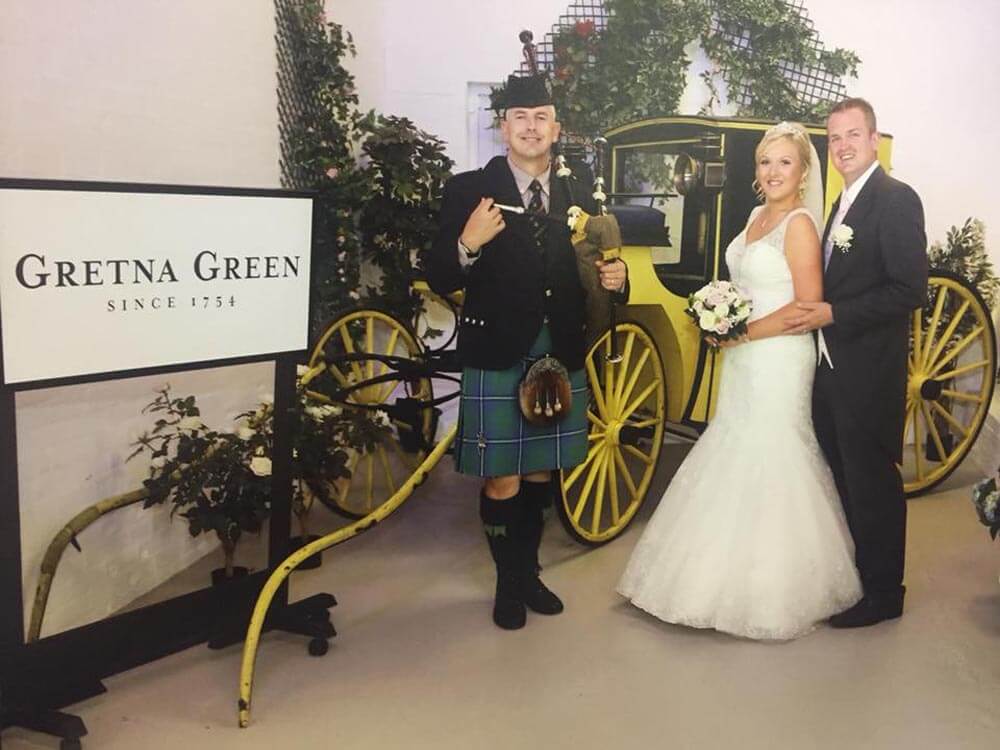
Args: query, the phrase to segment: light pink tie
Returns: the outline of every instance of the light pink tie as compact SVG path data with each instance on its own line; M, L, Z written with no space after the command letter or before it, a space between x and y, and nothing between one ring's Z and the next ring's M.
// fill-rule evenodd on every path
M842 224L843 220L850 208L851 202L846 195L842 194L840 200L840 205L832 223L830 229L824 249L824 269L827 267L831 259L834 245L833 240L833 236L838 227Z

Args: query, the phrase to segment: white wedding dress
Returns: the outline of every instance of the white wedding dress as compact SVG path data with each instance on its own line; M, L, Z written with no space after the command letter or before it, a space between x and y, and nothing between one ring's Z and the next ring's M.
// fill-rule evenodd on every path
M815 343L811 335L789 335L760 340L725 349L715 416L677 471L632 554L617 590L636 606L668 622L721 631L753 639L791 639L809 632L818 622L853 605L862 595L854 560L854 549L832 475L816 440L811 419L811 395L816 363ZM746 244L746 229L727 247L726 260L732 280L753 299L752 320L766 315L794 299L792 276L783 251L785 229L791 217L806 210L796 209L762 239Z

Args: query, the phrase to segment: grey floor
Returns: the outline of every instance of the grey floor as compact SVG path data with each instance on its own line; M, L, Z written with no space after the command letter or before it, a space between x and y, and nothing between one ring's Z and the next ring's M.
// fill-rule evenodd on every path
M340 600L332 614L339 633L326 657L309 657L301 637L267 634L258 658L251 726L236 728L240 646L216 652L197 647L106 680L109 692L73 707L90 728L83 747L113 750L303 748L575 748L991 748L1000 746L1000 547L977 522L968 495L976 470L960 470L936 493L910 502L907 611L902 620L859 631L820 630L789 644L764 644L664 624L622 603L613 587L652 504L620 540L592 551L577 546L555 523L543 543L544 579L566 599L566 613L553 618L533 616L524 631L502 632L490 622L491 566L476 518L477 483L455 475L444 462L401 510L384 525L327 553L322 569L294 574L293 598L328 590ZM56 740L14 728L3 733L4 750L58 747ZM670 443L649 497L657 498L687 448Z

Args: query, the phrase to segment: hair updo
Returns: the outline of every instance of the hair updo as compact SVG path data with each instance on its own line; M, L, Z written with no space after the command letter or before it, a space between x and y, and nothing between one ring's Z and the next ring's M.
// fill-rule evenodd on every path
M755 164L759 161L762 155L773 143L782 138L787 138L792 142L799 157L803 172L799 187L800 198L805 191L811 167L811 141L803 126L797 123L783 121L773 126L767 130L755 149ZM763 196L755 179L754 186L759 198Z

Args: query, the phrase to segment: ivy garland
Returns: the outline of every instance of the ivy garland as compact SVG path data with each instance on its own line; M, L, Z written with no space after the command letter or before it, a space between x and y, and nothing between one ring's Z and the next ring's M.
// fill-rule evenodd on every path
M843 49L815 51L813 44L815 32L786 0L604 0L609 14L606 27L599 30L591 20L583 20L553 36L554 65L552 72L553 98L565 129L575 135L595 135L617 125L651 117L675 114L685 86L690 62L684 48L697 39L716 66L702 75L712 94L709 109L719 101L719 83L724 81L730 90L751 90L751 104L740 108L739 116L812 120L821 115L824 103L808 104L800 100L778 63L795 67L821 66L833 75L856 75L859 57ZM491 100L494 110L502 110L505 85L492 90ZM746 39L745 45L732 44L736 37Z

